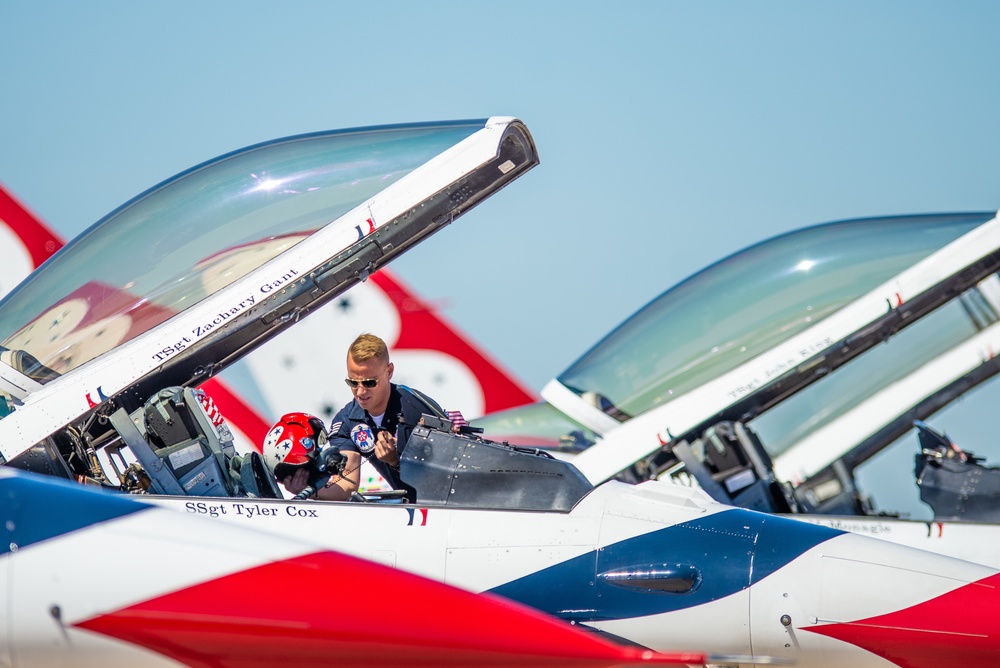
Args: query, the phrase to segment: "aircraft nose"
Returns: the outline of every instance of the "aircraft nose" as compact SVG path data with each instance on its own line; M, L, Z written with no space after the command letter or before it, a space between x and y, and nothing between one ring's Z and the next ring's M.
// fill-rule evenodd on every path
M1000 572L988 567L863 536L845 534L817 546L782 569L782 578L766 578L752 587L754 615L753 639L755 651L767 644L767 653L788 658L819 655L827 657L829 666L859 666L859 657L874 655L905 668L937 668L996 664L1000 649Z
M819 620L808 631L863 648L900 666L937 668L994 665L1000 654L1000 573L972 582L958 585L955 589L903 609L852 621ZM878 590L871 593L877 597Z

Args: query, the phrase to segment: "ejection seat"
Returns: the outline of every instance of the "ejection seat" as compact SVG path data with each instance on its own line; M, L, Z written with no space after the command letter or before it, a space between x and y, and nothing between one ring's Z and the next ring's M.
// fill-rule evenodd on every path
M203 392L181 387L171 387L160 391L129 416L122 408L112 414L110 421L149 478L152 492L161 494L201 496L246 496L262 498L283 498L267 468L258 452L237 455L232 434L225 423L215 411L210 415L206 406L212 407Z

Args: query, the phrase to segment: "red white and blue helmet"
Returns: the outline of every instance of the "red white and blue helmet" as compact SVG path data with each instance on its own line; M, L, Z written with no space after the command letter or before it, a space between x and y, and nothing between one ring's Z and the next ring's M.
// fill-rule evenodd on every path
M262 448L262 454L266 466L279 481L294 473L294 468L315 461L328 440L328 434L322 419L306 413L295 412L283 415L269 431Z

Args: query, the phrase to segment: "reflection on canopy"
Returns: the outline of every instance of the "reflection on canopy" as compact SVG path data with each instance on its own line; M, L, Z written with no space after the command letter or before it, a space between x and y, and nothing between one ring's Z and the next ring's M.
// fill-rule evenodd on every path
M278 140L232 153L182 173L112 212L48 261L0 303L0 339L3 347L27 352L58 373L69 371L198 303L257 268L317 230L334 221L440 153L482 128L482 120L447 124L398 126L356 131L336 131Z
M606 412L637 415L668 402L754 358L828 316L992 217L993 213L865 219L832 223L792 232L755 245L721 261L668 290L619 326L561 375L558 380L578 395L595 392L608 400Z

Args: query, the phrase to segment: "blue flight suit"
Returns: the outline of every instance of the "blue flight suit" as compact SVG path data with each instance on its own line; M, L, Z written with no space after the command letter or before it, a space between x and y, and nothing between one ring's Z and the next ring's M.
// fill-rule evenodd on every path
M341 409L333 419L330 428L330 445L339 447L342 452L351 451L361 453L394 489L406 489L411 501L415 500L415 491L400 479L399 470L378 459L374 451L376 436L379 430L387 430L397 438L396 447L401 459L408 437L424 413L442 416L444 411L433 400L404 386L392 385L387 407L382 419L382 425L377 427L371 416L354 400Z

